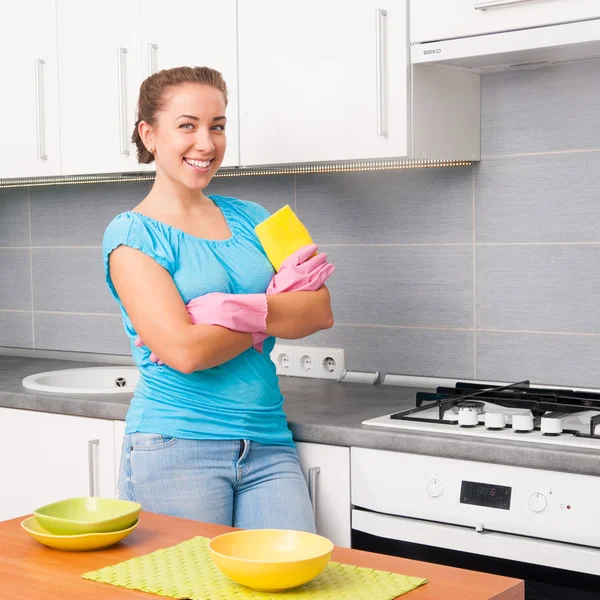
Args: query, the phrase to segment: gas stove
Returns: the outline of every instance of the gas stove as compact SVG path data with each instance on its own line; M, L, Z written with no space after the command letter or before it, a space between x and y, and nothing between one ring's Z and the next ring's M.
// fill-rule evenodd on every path
M416 408L364 421L363 425L405 430L488 438L493 439L574 447L600 449L600 393L567 389L532 387L530 381L526 380L502 386L478 383L457 382L454 387L439 387L433 392L416 392Z

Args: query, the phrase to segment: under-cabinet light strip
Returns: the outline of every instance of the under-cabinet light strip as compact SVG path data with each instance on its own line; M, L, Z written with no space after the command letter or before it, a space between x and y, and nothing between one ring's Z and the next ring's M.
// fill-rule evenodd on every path
M215 174L215 178L270 175L352 172L425 168L454 167L470 166L473 162L469 161L426 159L383 159L379 160L349 161L330 163L313 163L267 167L237 168L225 168ZM32 187L83 184L126 182L153 181L155 177L155 172L140 172L119 174L63 176L12 179L0 179L0 188Z

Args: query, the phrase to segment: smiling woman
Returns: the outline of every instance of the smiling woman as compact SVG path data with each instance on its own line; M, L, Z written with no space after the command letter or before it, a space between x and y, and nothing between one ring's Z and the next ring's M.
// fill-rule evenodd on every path
M134 209L116 216L105 232L103 245L106 279L111 293L119 305L140 377L127 415L119 482L120 498L140 502L144 510L245 528L315 529L312 508L284 411L276 370L270 356L277 336L295 340L332 326L333 320L328 289L322 284L333 271L324 254L311 258L317 247L304 248L287 260L294 285L279 293L272 291L283 288L253 229L270 214L256 203L220 196L206 196L203 192L222 162L226 147L227 88L219 72L205 67L182 67L153 74L141 85L137 124L133 136L141 163L156 161L156 179L151 191Z

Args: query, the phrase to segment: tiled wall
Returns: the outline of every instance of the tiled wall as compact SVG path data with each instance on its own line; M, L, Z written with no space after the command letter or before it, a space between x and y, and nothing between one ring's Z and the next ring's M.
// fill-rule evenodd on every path
M600 387L600 60L536 70L485 75L482 81L482 162L474 167L390 172L216 179L208 191L258 201L272 211L289 202L338 268L330 282L336 318L336 326L302 342L345 347L350 370L383 370L391 373L504 380L531 378L534 382ZM129 351L114 302L104 286L100 249L102 230L115 214L133 207L145 194L147 183L0 190L0 345L121 354Z

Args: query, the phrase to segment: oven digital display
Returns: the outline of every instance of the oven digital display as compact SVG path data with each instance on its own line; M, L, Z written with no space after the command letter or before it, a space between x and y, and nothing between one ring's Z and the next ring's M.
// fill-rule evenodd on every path
M512 488L510 487L484 483L466 481L462 481L460 502L462 503L506 510L510 510L510 501Z

